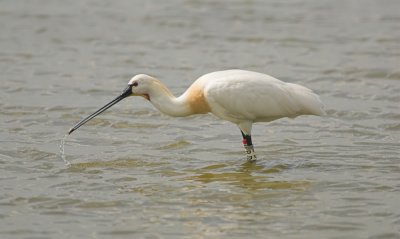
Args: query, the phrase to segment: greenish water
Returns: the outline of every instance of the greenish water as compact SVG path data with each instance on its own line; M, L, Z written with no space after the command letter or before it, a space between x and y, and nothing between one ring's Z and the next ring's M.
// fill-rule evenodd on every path
M400 238L400 233L400 92L400 3L394 0L376 1L194 1L41 1L0 1L0 67L1 71L0 118L0 238ZM327 117L300 117L294 120L284 119L267 124L255 124L253 130L253 139L259 160L256 164L246 163L239 130L229 122L220 121L211 115L171 118L158 112L146 101L138 97L126 99L84 126L65 140L65 148L60 148L64 135L73 124L117 96L134 74L145 73L158 77L178 96L197 78L204 73L228 68L240 68L268 73L284 81L298 83L316 91L326 105Z

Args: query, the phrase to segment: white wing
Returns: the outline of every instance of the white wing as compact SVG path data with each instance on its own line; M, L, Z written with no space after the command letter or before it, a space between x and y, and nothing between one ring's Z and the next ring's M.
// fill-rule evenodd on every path
M268 122L283 117L294 117L305 114L312 114L319 115L323 114L322 105L317 95L307 88L294 84L286 83L267 75L254 72L239 70L229 70L211 73L203 76L198 80L204 85L205 95L213 113L222 118L236 123L244 121L251 121L255 122L262 121Z

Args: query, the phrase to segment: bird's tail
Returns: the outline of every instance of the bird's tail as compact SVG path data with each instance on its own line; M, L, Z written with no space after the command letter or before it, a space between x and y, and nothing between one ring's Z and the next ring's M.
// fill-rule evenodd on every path
M293 89L294 90L290 92L295 92L295 94L291 96L297 101L297 102L300 107L303 114L308 114L321 116L325 115L324 106L318 95L316 94L311 90L307 88L300 85L289 83L288 82L289 87Z

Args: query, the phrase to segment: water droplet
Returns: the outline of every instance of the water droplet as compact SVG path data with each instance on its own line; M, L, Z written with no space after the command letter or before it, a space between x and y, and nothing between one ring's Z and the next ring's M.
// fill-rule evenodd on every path
M68 136L68 134L66 134L61 140L60 147L59 145L60 150L60 154L61 158L68 167L71 163L66 159L65 150L65 145L66 139Z

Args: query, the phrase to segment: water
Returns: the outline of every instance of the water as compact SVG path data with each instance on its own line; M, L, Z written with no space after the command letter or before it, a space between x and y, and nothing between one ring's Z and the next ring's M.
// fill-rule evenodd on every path
M400 2L395 0L375 1L220 1L54 1L0 1L0 67L1 71L0 118L0 238L329 238L400 238L400 168L399 164L400 132L400 28ZM285 119L266 124L255 124L253 140L259 161L255 164L246 164L239 131L235 126L207 115L184 118L173 118L160 114L142 98L127 98L65 139L65 152L61 151L60 141L72 125L118 95L134 74L145 73L158 77L177 95L183 92L191 82L204 73L228 68L241 68L268 73L282 80L303 85L317 92L326 105L327 117L301 117L294 120Z
M67 134L61 139L60 144L60 153L59 151L61 159L63 160L66 165L67 166L71 165L71 162L67 160L65 153L65 146L66 140L68 136L68 134Z

